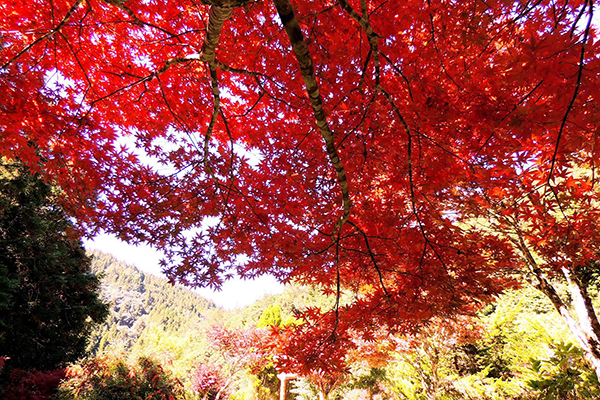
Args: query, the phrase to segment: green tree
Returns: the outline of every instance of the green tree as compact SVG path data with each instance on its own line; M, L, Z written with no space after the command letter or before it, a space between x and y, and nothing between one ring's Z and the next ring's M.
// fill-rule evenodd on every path
M15 368L46 370L62 366L84 355L88 338L94 323L102 322L108 314L108 307L98 297L99 278L89 272L90 261L60 205L53 187L38 177L32 175L19 164L1 160L0 168L0 355L10 357L6 365Z

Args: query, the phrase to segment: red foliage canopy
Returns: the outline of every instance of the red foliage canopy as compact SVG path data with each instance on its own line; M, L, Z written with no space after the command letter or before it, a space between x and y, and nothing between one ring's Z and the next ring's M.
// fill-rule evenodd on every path
M344 318L351 329L406 323L462 309L503 289L507 273L531 264L533 252L539 268L586 264L599 250L597 173L600 82L600 57L592 22L593 1L378 0L266 1L230 0L52 0L15 0L1 5L0 68L0 154L21 159L65 189L65 205L89 235L103 229L129 241L146 241L166 251L165 270L176 282L217 287L232 273L250 277L270 272L283 281L297 280L330 288L346 287L360 294L349 307L335 309L334 325Z
M223 377L222 368L216 364L198 364L195 369L192 376L192 389L205 399L208 398L211 393L215 395L226 385L226 378Z
M245 369L255 373L266 367L269 362L269 355L266 350L266 337L267 333L265 330L256 328L237 329L230 329L219 325L215 325L210 328L208 332L208 337L212 346L223 356L230 370L231 375L238 370Z

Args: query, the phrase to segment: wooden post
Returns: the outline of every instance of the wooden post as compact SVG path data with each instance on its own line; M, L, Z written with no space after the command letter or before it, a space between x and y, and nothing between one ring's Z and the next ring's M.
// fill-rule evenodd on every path
M280 381L280 394L279 399L281 400L285 400L286 396L287 386L287 381L290 380L296 379L299 377L297 374L279 373L277 376Z

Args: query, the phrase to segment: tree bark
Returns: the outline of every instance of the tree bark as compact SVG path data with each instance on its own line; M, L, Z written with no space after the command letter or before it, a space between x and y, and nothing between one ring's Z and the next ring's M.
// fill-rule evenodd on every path
M556 290L548 280L528 248L520 234L518 240L518 246L531 272L536 280L535 287L546 295L565 322L581 348L588 363L600 379L600 348L599 344L600 326L599 322L586 288L570 269L564 267L560 271L567 282L572 300L573 309L576 317L573 317L572 312L561 298Z
M338 153L333 134L328 123L323 106L323 99L320 92L314 69L312 58L297 19L294 13L293 8L289 0L273 0L292 47L294 53L299 64L302 76L309 98L313 111L316 123L325 142L328 155L331 163L336 171L338 180L342 194L342 200L343 216L336 226L339 228L347 221L350 213L351 204L349 186L345 170Z
M233 11L231 8L224 8L214 5L210 7L209 16L209 21L207 29L207 33L202 48L202 60L213 66L215 61L215 51L218 44L220 35L225 21L232 17Z
M585 286L573 271L567 268L562 268L561 271L568 285L572 300L573 307L578 323L577 325L580 330L580 336L584 339L586 351L586 357L595 370L598 377L600 377L600 347L599 343L600 333L600 324L594 309L592 301Z

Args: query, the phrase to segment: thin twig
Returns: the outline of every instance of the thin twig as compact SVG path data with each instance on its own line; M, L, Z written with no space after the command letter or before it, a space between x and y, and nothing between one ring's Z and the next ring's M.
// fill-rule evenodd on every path
M84 1L82 0L76 0L76 1L61 21L55 28L43 35L27 46L8 61L0 67L0 69L4 69L20 57L27 52L34 46L44 40L49 38L58 32L67 22L81 3Z

